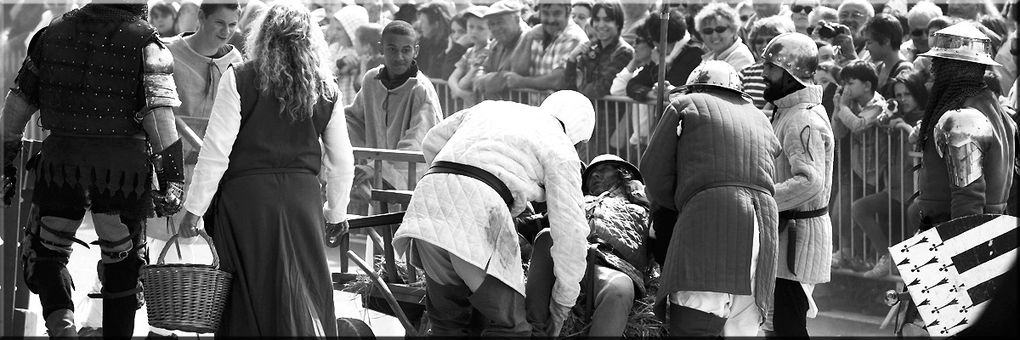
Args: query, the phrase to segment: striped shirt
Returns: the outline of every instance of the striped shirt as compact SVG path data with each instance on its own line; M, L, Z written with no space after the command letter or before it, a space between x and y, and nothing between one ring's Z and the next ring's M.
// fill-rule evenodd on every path
M766 85L763 76L763 64L759 62L746 67L740 71L740 77L743 84L744 92L748 94L752 98L754 106L763 111L765 110L766 101L763 96ZM771 117L771 109L769 112L765 112L766 116Z

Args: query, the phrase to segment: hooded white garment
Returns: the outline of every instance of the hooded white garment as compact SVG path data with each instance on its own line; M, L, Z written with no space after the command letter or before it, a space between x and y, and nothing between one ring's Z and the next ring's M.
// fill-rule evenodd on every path
M507 101L486 101L448 117L429 131L423 140L422 149L427 162L446 161L470 165L484 169L502 181L511 191L514 201L510 210L494 189L473 178L450 174L433 174L424 176L415 189L402 224L392 242L399 253L407 252L412 238L441 248L486 272L524 295L524 275L517 235L511 218L522 212L529 201L546 201L554 244L551 250L556 278L552 299L564 306L574 306L579 292L579 282L584 273L589 228L584 215L581 188L581 162L574 147L574 141L589 139L594 123L594 113L589 103L586 111L577 103L571 108L557 111L555 117L547 112L553 107L564 107L556 103L540 108ZM555 97L570 100L574 99L572 93Z

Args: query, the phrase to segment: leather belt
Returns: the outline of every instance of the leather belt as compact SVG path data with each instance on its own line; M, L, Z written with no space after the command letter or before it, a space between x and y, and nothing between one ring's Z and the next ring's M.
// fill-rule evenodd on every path
M779 218L779 233L786 231L788 232L787 255L787 265L790 272L796 275L795 269L796 239L796 230L791 228L787 228L789 220L807 219L825 216L828 212L827 206L819 209L807 211L796 211L790 210L779 212L778 216Z
M107 139L131 139L144 141L148 138L144 135L95 135L79 134L60 132L51 132L50 136L62 137L77 138Z
M305 168L256 168L254 169L248 169L225 173L222 178L221 183L224 183L230 180L245 176L269 174L286 174L301 173L305 174L316 175L312 170Z
M514 201L513 197L508 187L499 179L494 175L483 169L473 166L465 164L445 161L434 161L432 165L427 172L423 176L431 174L444 173L452 174L470 177L479 180L497 192L508 207L512 206Z
M738 181L719 181L717 182L708 183L692 191L683 202L683 203L677 206L681 210L688 202L688 201L701 192L711 189L721 187L739 187L767 194L774 197L774 191L768 188L750 183Z

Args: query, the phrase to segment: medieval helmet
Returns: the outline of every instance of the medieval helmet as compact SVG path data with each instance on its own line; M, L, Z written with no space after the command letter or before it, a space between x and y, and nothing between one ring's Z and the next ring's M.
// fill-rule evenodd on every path
M723 61L718 60L704 61L692 71L683 87L685 89L696 89L700 87L708 87L717 88L734 92L741 95L744 95L742 82L736 70L729 64Z
M555 117L562 123L565 131L571 142L575 144L588 141L593 133L595 122L595 111L591 101L579 92L568 90L561 90L552 94L543 101L540 107L542 111L546 112Z
M626 170L630 172L633 180L642 181L643 183L643 178L637 167L616 155L610 154L603 154L593 158L590 164L586 167L584 169L582 173L582 192L588 193L588 179L589 177L596 167L602 164L610 164Z
M934 43L928 52L918 55L928 57L941 58L994 66L1001 66L998 62L994 61L991 55L992 47L991 39L974 26L974 24L969 22L962 22L937 31L934 35Z
M766 46L762 55L763 62L770 63L783 69L796 79L803 84L807 84L813 77L818 65L818 49L815 42L808 36L803 34L802 33L785 33L775 37Z

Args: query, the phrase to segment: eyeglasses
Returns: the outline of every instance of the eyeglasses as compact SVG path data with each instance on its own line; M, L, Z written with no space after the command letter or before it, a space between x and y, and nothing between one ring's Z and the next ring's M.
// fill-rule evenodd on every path
M810 6L795 5L791 6L792 13L799 13L803 11L804 14L810 14L814 7Z
M713 33L713 31L717 34L721 34L729 30L731 28L727 26L717 26L713 28L705 28L699 31L703 35L709 35Z
M918 37L927 35L927 33L928 33L926 29L913 29L910 34L913 36Z
M856 12L840 12L838 16L840 18L852 18L857 19L861 18L865 16L865 14L858 12L854 11Z

